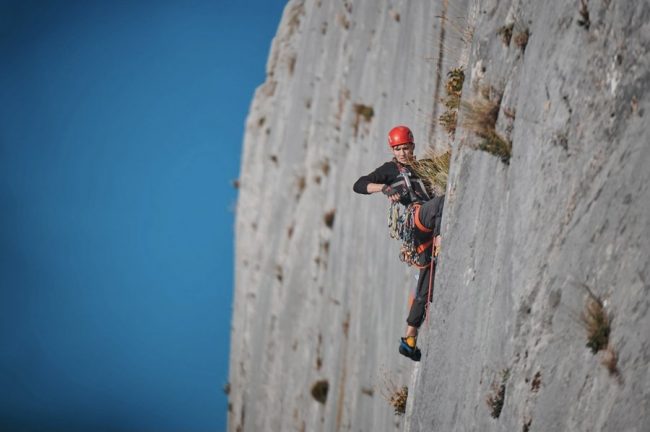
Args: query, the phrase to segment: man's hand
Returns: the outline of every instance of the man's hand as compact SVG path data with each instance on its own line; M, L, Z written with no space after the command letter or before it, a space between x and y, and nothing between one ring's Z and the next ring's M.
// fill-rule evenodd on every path
M393 188L389 185L384 185L381 190L383 194L384 194L393 202L398 202L400 199L400 194Z

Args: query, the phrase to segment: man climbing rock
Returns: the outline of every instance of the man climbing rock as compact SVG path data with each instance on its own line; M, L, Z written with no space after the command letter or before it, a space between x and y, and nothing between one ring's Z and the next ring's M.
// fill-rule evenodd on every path
M411 130L405 126L396 126L388 133L388 144L394 159L385 163L369 174L361 177L355 182L353 189L356 193L363 194L384 193L391 203L390 226L392 237L400 239L403 243L399 256L403 261L420 269L415 296L407 320L406 336L400 339L399 353L419 362L421 353L417 346L418 330L425 318L427 305L431 300L435 267L435 257L440 246L440 227L445 196L436 196L428 190L421 178L416 175L412 165L416 164L414 153L415 144Z

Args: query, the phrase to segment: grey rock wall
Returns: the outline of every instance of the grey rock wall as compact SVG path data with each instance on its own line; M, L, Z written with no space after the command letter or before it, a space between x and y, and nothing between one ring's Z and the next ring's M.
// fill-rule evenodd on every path
M504 93L496 129L513 140L513 155L509 167L493 156L467 148L476 137L462 129L456 138L444 225L444 247L424 356L414 394L410 430L535 431L650 431L650 299L650 240L650 132L647 125L650 60L650 3L644 2L588 1L589 28L577 24L583 17L576 2L514 2L482 2L476 22L463 98L468 100L476 91L474 86L493 86ZM618 375L611 375L602 364L604 352L593 355L585 345L588 337L580 317L588 295L586 287L602 299L612 318L610 344L618 356ZM509 370L503 409L498 419L492 418L486 400L504 368ZM514 34L528 28L531 34L524 52L512 41L507 47L496 34L499 28L514 21ZM505 112L516 113L513 121Z
M388 204L384 197L353 194L352 182L390 158L385 135L392 124L409 123L422 149L431 142L437 58L440 7L433 1L289 1L269 56L266 81L256 92L247 122L241 172L236 231L236 284L232 331L229 429L250 431L323 430L398 430L402 425L380 394L388 389L385 381L408 386L413 363L397 354L398 341L405 328L408 292L415 283L413 270L408 270L397 260L399 244L389 238L386 225ZM324 405L312 398L311 386L322 379L330 385ZM372 108L372 117L359 114L360 107Z
M229 429L233 431L406 430L475 431L501 430L650 431L648 314L650 205L649 132L646 126L650 36L648 2L589 1L590 26L581 26L580 2L402 0L328 1L289 1L270 52L265 83L256 91L246 126L236 226L236 281L231 343ZM415 284L415 273L397 261L398 243L389 239L386 226L387 202L382 196L357 196L350 188L355 179L390 158L385 139L388 129L399 122L412 126L418 149L452 146L453 154L443 226L443 248L430 319L420 338L424 356L419 367L397 354L397 343L404 330L408 292ZM471 149L479 138L460 126L452 142L436 124L447 70L462 64L467 71L462 100L471 101L482 87L503 94L496 130L513 141L513 156L508 166L489 154ZM618 355L618 375L612 375L600 364L604 353L593 354L585 347L586 333L579 317L587 295L585 285L603 299L612 319L611 347ZM397 417L383 398L389 382L410 387L407 416ZM503 369L508 369L503 409L498 419L492 418L485 400ZM496 31L513 22L515 36L528 28L531 36L524 50L512 39L507 47ZM330 388L323 404L311 396L312 385L325 380Z

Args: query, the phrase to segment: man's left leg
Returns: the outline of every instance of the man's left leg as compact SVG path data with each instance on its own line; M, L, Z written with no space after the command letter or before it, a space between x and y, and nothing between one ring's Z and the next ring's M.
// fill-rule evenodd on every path
M417 346L417 340L418 330L424 320L426 312L426 304L428 300L430 265L421 269L416 290L416 295L413 301L407 320L407 325L406 336L400 340L400 353L417 361L419 360L421 353Z

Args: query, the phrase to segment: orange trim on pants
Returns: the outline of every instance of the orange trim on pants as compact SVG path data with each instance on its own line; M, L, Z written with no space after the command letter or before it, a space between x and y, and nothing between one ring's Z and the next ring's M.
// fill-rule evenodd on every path
M419 215L421 205L416 205L415 207L414 220L416 227L421 231L425 233L429 233L433 231L433 230L426 227L421 223Z

